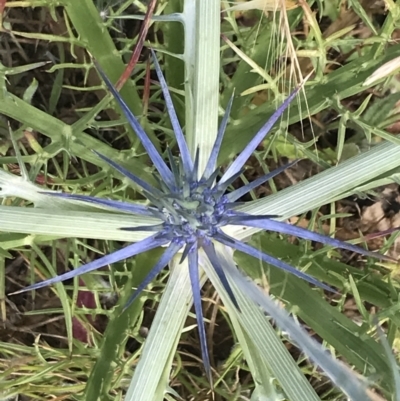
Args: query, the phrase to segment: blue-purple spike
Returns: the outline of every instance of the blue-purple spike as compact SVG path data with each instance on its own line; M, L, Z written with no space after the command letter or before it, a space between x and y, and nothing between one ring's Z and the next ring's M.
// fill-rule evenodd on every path
M229 216L226 220L227 224L235 224L244 220L248 222L255 220L266 219L275 219L281 216L273 215L252 215L245 213L241 213L234 211L230 211Z
M281 116L288 107L297 94L300 89L300 86L294 90L284 102L273 114L270 118L252 139L241 153L237 157L222 177L220 182L223 183L235 174L242 169L245 163L249 158L261 142L270 131L276 122Z
M181 158L185 172L190 173L193 169L193 162L191 158L189 150L184 136L177 116L175 110L166 82L163 75L159 64L155 52L151 49L152 56L155 68L160 84L166 104L168 112L173 129L181 155Z
M179 169L177 164L175 160L170 147L168 145L167 147L167 152L168 158L170 165L171 170L175 180L175 182L177 182L179 178Z
M170 240L160 237L158 233L152 236L114 252L79 267L79 268L55 277L32 285L17 291L11 294L16 294L41 288L70 279L95 270L110 264L112 264L139 254L156 248L169 242Z
M130 125L135 131L142 143L153 163L156 168L165 182L172 191L175 190L175 182L171 172L168 168L164 161L142 127L139 122L130 110L114 86L105 74L98 63L95 60L94 63L101 77L106 84L108 88L121 108Z
M124 227L118 228L123 231L138 232L140 231L145 232L158 232L164 228L165 226L164 222L163 224L159 224L150 226L144 226L128 227Z
M291 167L299 161L297 160L287 164L263 176L258 178L250 183L226 195L226 198L231 202L233 202L240 198L252 190L256 188L279 174L287 169Z
M269 264L273 265L306 281L314 285L330 292L336 293L337 291L309 275L300 271L278 259L264 253L254 248L249 245L235 239L224 234L221 232L216 234L214 238L221 243L241 252L243 252L257 259L260 259Z
M243 169L241 170L230 177L230 178L223 182L221 181L220 180L214 188L213 187L213 192L216 193L221 193L221 194L225 192L231 184L235 181L243 174L245 170Z
M117 163L110 159L106 156L100 153L95 150L92 150L96 155L124 176L142 188L142 189L156 197L162 196L162 192L156 188L149 184L144 181Z
M189 272L192 289L194 305L196 316L197 323L200 342L201 350L206 375L210 384L212 385L212 375L207 343L206 333L205 331L203 314L199 281L199 273L198 254L197 249L195 251L191 251L188 256Z
M211 174L212 174L216 167L217 160L224 135L229 118L234 98L234 92L231 96L227 106L217 134L216 140L215 141L202 177L203 180L208 179Z
M195 155L193 169L191 175L191 181L193 182L197 182L198 177L198 173L200 157L200 149L201 148L197 147Z
M197 242L195 243L187 243L183 250L181 258L179 262L180 263L182 263L186 258L189 254L191 252L197 252L198 248L197 247Z
M216 168L214 172L206 179L205 179L204 183L207 187L211 188L216 179L221 172L221 168Z
M227 279L223 269L220 261L216 253L214 246L212 242L206 242L201 245L205 252L221 282L233 304L236 308L240 311L239 305L235 297Z
M136 204L128 203L120 201L116 201L100 198L90 196L73 194L61 193L52 193L44 192L42 193L50 196L62 198L75 200L99 205L125 212L135 214L146 216L150 216L154 217L156 215L161 216L157 209Z
M274 220L260 218L258 219L252 216L248 219L245 218L230 222L230 224L245 225L264 229L270 231L294 236L328 245L334 247L351 251L363 255L384 260L393 261L394 259L390 257L366 250L358 246L354 245L323 235L311 231L291 224Z
M156 277L167 265L178 252L183 245L177 242L172 242L148 274L134 292L129 299L124 307L123 311L125 311L137 298L144 289L148 286L150 282L154 280Z
M263 215L257 216L251 215L244 213L239 213L234 210L233 211L231 206L230 209L231 210L227 210L224 216L224 217L223 221L225 225L237 225L239 221L243 221L244 218L248 223L248 221L260 219L260 218L265 219L275 219L280 217L282 216L276 215Z

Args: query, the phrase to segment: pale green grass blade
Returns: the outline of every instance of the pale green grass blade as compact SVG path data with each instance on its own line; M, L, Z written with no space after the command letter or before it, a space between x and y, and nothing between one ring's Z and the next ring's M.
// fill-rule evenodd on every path
M5 322L7 318L7 312L5 299L6 299L5 281L6 279L6 268L5 264L6 258L4 255L5 250L1 249L0 264L0 321Z
M271 300L267 296L263 296L264 302L261 301L261 292L257 302L261 304L263 308L277 323L281 329L287 331L290 335L294 342L298 344L299 348L309 356L313 361L317 363L330 378L346 393L355 401L364 401L368 400L366 393L366 389L351 372L350 370L327 354L316 341L312 339L306 331L302 330L298 325L284 310L280 308ZM248 284L243 278L238 275L235 279L236 285L245 283ZM251 289L248 285L238 286L239 291L247 291L247 295ZM234 277L232 274L235 270L231 270L229 276Z
M123 227L132 227L150 224L151 225L160 223L160 220L147 217L133 216L127 216L127 214L86 212L54 209L25 208L21 207L4 206L0 206L0 211L1 231L12 233L25 233L54 236L59 237L74 237L124 241L129 242L135 242L148 237L149 233L140 232L124 231L119 228Z
M184 56L186 67L186 133L189 149L193 159L199 147L199 174L201 175L207 163L218 129L219 91L220 51L220 0L204 0L195 2L186 0L184 4L184 11L183 16L185 23L185 45Z
M238 253L234 257L239 267L254 280L258 281L267 279L270 293L277 297L294 310L299 318L330 345L350 364L367 376L372 376L379 372L377 379L382 387L390 391L391 387L390 376L390 369L387 362L383 356L383 347L368 334L368 330L359 326L334 306L322 298L319 290L310 288L309 284L272 266L268 266L246 255ZM252 244L273 256L281 258L292 265L299 266L299 261L293 250L296 246L278 239L274 241L269 241L262 239L261 243ZM382 292L381 297L386 300L386 304L378 303L384 307L390 306L390 293L382 291L382 285L377 285L376 294ZM330 272L329 259L321 257L323 268ZM365 272L359 272L358 279L361 285L365 279ZM347 269L336 273L340 277L346 273ZM378 298L375 293L375 298L364 297L373 301ZM363 297L368 289L364 287ZM321 262L313 258L312 262ZM372 281L370 286L375 287ZM343 280L347 280L344 276Z
M370 150L346 161L336 167L330 168L321 173L295 185L287 188L277 193L238 208L238 210L252 214L277 214L283 219L309 211L340 198L345 194L349 194L354 189L400 166L400 146L387 142L376 146ZM244 229L240 227L229 227L226 232L237 238L245 238L260 230L254 229Z
M124 401L162 401L164 396L168 382L172 359L184 324L188 313L192 304L192 292L187 263L178 264L179 259L175 258L171 264L171 274L159 305L148 336L142 351L141 357L136 369Z
M257 350L267 366L272 376L277 379L287 395L290 401L320 401L318 397L308 381L302 373L283 343L280 339L272 326L259 307L253 302L244 297L241 291L232 286L240 306L241 310L239 313L230 300L213 267L209 264L208 259L204 256L201 261L202 265L221 298L230 315L239 321L242 327L256 347L253 351ZM223 258L225 253L218 252L219 256ZM252 346L251 343L244 346L248 348Z
M339 362L334 359L305 331L292 319L284 309L279 307L267 294L263 294L254 284L240 274L230 257L228 251L220 250L219 255L224 262L225 271L230 279L232 286L241 308L248 302L254 306L254 315L249 315L243 310L238 316L243 317L242 325L249 334L259 322L265 321L266 319L262 311L256 305L260 305L275 321L280 328L288 333L301 350L322 368L327 375L333 380L335 384L339 387L355 401L364 401L368 400L365 390L365 385L362 384L351 371ZM264 335L264 331L257 330L256 333L260 338ZM313 399L302 396L298 400ZM288 385L295 387L292 379ZM298 396L299 387L297 390L293 396ZM265 342L265 338L264 341L260 341L259 347ZM288 380L285 376L283 380Z
M46 189L29 181L22 176L16 175L0 169L0 198L18 198L30 201L37 207L54 208L67 210L72 209L85 210L92 209L91 207L81 202L73 202L69 199L65 198L50 196L46 195L46 193L53 194L57 192L55 191ZM21 170L24 164L20 164Z
M282 216L282 219L316 208L349 193L356 188L399 167L400 163L400 147L389 143L383 143L364 153L348 160L338 166L327 170L302 182L263 199L252 203L241 208L239 210L254 214L276 214ZM2 230L15 233L24 233L89 238L96 238L133 241L137 241L148 236L148 233L141 233L123 232L118 229L132 224L132 226L158 222L159 220L140 217L136 217L128 222L126 215L115 214L71 212L40 209L29 209L0 206L0 218L2 222ZM257 229L243 229L239 227L227 227L227 233L238 238L246 238L258 231Z
M271 372L259 349L249 334L245 332L236 317L237 310L230 310L233 306L229 304L227 307L230 319L234 328L235 335L238 337L239 343L248 365L254 381L255 387L254 391L252 395L256 400L269 401L280 401L281 397L276 390L274 385L275 381L275 376L271 375Z

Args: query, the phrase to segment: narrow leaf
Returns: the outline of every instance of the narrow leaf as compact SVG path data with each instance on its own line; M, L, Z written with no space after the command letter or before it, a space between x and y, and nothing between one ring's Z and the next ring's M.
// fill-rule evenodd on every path
M136 243L129 245L126 247L110 254L102 257L71 271L55 277L32 285L12 293L11 295L25 292L38 289L50 285L87 273L105 266L128 258L143 252L145 252L163 245L169 242L169 240L159 237L158 233L154 235Z
M299 325L294 321L284 309L280 307L271 299L267 296L251 281L246 278L230 263L224 263L224 269L229 277L247 296L264 309L276 322L278 326L289 334L292 339L296 342L300 349L308 355L315 363L319 365L338 387L342 389L353 401L365 401L370 400L366 393L366 386L358 380L351 370L335 359Z
M160 191L141 179L117 163L110 159L106 156L100 153L95 150L93 150L93 152L108 164L124 176L126 177L142 188L149 193L157 197L161 195L162 194Z
M210 242L211 243L201 245L214 268L220 280L226 291L229 295L230 299L237 309L239 309L239 306L233 293L220 262L214 249L214 245Z
M275 266L304 280L316 286L335 293L336 291L330 287L322 283L318 280L307 274L302 272L278 259L264 253L244 243L226 235L221 232L215 236L215 239L225 245L254 257L254 258L263 260L265 262Z
M171 190L173 190L175 186L174 180L171 172L144 130L121 96L104 72L98 63L95 60L94 63L101 77L119 105L128 121L138 136L158 171Z
M298 160L287 164L283 166L278 168L270 173L258 178L252 182L228 194L227 197L230 202L233 202L240 198L244 195L271 179L282 172L296 164Z
M260 143L270 131L274 125L288 107L297 94L300 89L300 86L294 90L278 109L275 111L271 117L256 134L247 145L244 149L230 166L221 179L221 183L225 181L238 172L242 169L245 163L249 158Z
M185 171L188 175L193 169L193 162L191 158L189 150L178 119L167 85L156 56L155 52L151 48L151 51L155 68L158 77L165 101L170 119L173 129L178 145L181 155L181 157Z
M234 94L232 94L227 106L217 134L216 140L215 141L204 171L202 179L208 179L214 170L216 166L218 156L223 138L229 118L233 102Z
M147 216L154 216L157 210L153 208L153 211L149 210L151 208L141 205L112 200L89 196L83 195L72 194L62 193L52 193L44 192L44 194L54 197L69 199L91 203L130 213L142 215Z
M212 378L211 369L206 336L202 307L200 288L199 268L198 259L198 253L197 248L191 251L188 256L189 270L195 310L198 328L203 363L208 380L212 385Z
M148 274L134 292L128 300L123 310L124 311L135 301L140 294L156 277L167 265L172 259L176 254L182 246L178 243L173 242L166 250Z
M374 252L368 251L362 248L336 239L316 233L298 226L287 223L274 220L260 218L260 220L254 219L252 216L249 220L243 219L237 222L232 222L232 224L246 225L248 226L262 228L269 231L296 236L304 239L318 242L338 248L344 249L363 255L384 260L393 261L393 259L387 256Z

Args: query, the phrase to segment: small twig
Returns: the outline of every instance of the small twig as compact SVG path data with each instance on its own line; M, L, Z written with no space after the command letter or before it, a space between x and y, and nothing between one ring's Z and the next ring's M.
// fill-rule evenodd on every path
M2 29L3 21L3 15L7 0L0 0L0 30Z
M115 85L118 90L120 90L129 78L138 61L138 60L143 48L144 42L148 32L153 14L156 4L157 0L151 0L148 6L145 16L144 20L139 33L139 37L134 50L132 54L131 58L125 70ZM5 0L0 0L0 2L3 1Z

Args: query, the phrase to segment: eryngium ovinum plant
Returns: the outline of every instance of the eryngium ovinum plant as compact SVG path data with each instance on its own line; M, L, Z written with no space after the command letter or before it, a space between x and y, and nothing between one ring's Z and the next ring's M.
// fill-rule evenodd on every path
M245 163L296 95L297 90L293 92L230 165L221 169L216 164L233 98L227 107L219 129L204 129L215 125L218 117L220 37L220 0L184 0L184 13L159 18L159 20L183 22L186 34L184 54L180 56L186 62L186 125L184 137L162 74L155 57L154 61L179 150L179 155L167 148L167 163L161 157L134 116L98 66L101 76L141 141L159 174L157 187L152 186L104 155L93 150L101 159L132 182L149 201L149 205L122 202L85 196L39 192L35 185L0 171L1 196L15 196L32 200L36 205L59 204L63 209L77 201L125 213L127 223L121 226L121 230L134 230L142 239L122 249L91 262L73 271L24 289L26 291L53 284L163 246L164 252L149 274L132 294L125 309L137 298L146 286L166 265L170 265L171 273L129 388L125 396L126 400L154 401L163 399L168 386L168 379L178 338L192 300L187 295L192 293L197 318L201 350L207 378L210 382L218 377L210 365L201 307L200 289L206 275L217 290L226 308L254 379L255 390L252 399L304 401L320 400L279 339L269 321L269 315L277 324L348 396L357 401L367 400L365 385L305 332L287 312L240 272L234 258L234 251L238 250L282 269L328 291L332 289L305 273L242 242L243 232L266 230L287 234L376 257L381 256L343 242L285 223L276 215L257 215L253 204L240 204L240 197L295 163L290 164L233 191L228 193L229 185L242 173ZM138 226L135 216L149 224ZM277 380L285 396L276 392ZM98 388L103 383L97 382L87 385ZM246 208L254 213L245 213Z
M243 206L240 198L297 162L292 162L243 186L229 192L227 188L243 174L246 162L297 94L299 88L294 90L230 165L224 169L216 165L218 156L233 100L233 95L226 109L208 160L203 170L199 171L199 152L192 158L176 114L170 94L155 53L152 52L155 69L159 80L179 150L179 156L167 147L167 162L163 159L136 118L100 67L96 64L99 73L142 143L157 171L157 187L146 182L103 154L93 150L96 155L138 187L149 202L148 207L141 203L130 203L82 195L55 193L47 193L48 196L77 200L127 213L126 224L121 230L149 232L148 237L64 274L27 287L19 292L34 290L78 276L156 248L165 247L162 256L132 295L124 308L127 309L147 286L167 265L186 264L189 271L205 373L209 382L213 382L201 304L201 276L203 269L216 287L223 289L228 296L228 300L239 315L241 311L242 296L249 299L274 318L278 325L292 337L302 350L324 369L327 374L351 397L356 400L367 399L364 386L350 374L314 340L283 310L275 304L268 295L242 274L233 257L233 251L240 251L281 269L327 291L336 291L311 276L283 262L228 234L226 228L230 226L246 226L298 237L373 257L385 258L385 256L365 250L357 246L322 235L277 219L277 215L255 215L238 211L238 206ZM149 218L149 225L129 226L137 215ZM237 290L242 294L239 302Z

